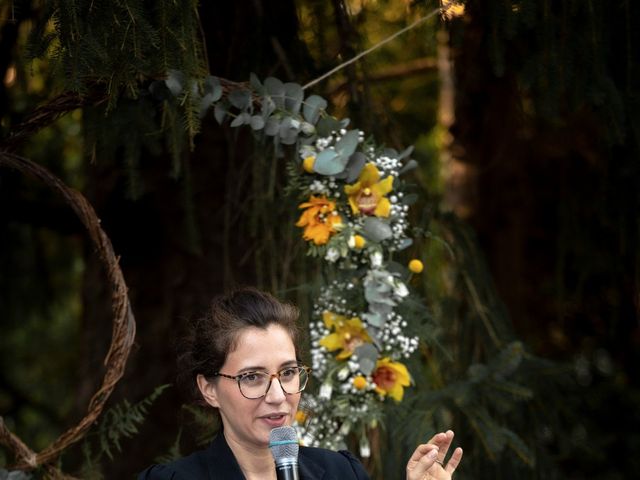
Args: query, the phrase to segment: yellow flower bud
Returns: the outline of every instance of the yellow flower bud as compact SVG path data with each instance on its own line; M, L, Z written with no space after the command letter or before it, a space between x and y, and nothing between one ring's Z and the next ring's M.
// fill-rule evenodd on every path
M316 156L308 156L303 160L303 164L302 165L304 170L309 173L313 173L314 171L313 169L315 161Z
M298 424L302 424L306 421L307 417L307 414L304 412L300 410L298 410L295 415L295 420Z
M365 388L366 388L368 382L367 381L365 377L361 375L357 376L353 379L353 384L356 389L361 390Z
M414 273L418 274L422 272L424 268L423 264L420 260L416 259L414 259L410 261L408 266L410 271Z
M366 242L366 241L363 237L359 235L355 235L354 238L354 245L356 249L361 249L365 246Z

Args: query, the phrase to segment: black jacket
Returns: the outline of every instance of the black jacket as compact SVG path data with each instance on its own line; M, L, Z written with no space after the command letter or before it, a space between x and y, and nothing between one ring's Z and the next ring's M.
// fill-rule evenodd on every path
M148 468L139 475L138 480L244 480L245 478L232 452L225 440L224 435L220 434L214 440L208 448L197 452L166 465L154 465ZM300 480L368 480L369 478L361 463L349 452L345 450L338 452L317 448L300 447L298 460Z

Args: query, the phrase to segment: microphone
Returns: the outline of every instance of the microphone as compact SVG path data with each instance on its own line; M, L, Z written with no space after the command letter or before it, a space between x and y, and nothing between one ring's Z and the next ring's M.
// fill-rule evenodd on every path
M299 480L298 465L298 456L299 446L296 431L293 427L287 426L273 428L270 433L269 446L275 461L277 478L279 480Z

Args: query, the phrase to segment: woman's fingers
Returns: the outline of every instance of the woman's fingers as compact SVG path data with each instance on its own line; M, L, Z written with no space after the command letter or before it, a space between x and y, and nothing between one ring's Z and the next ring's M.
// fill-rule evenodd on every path
M417 480L422 479L429 469L432 467L436 460L438 455L438 447L432 444L421 444L416 449L407 463L407 479L412 480Z
M463 452L462 448L458 447L454 451L445 468L446 472L452 475L458 466L463 456Z
M436 445L439 450L437 460L439 464L443 465L449 448L452 442L454 436L454 432L450 430L446 431L448 432L439 433L433 436L431 440L427 443Z
M413 453L407 464L407 480L422 480L426 478L433 479L450 479L460 463L464 451L460 448L456 448L447 462L445 463L446 456L454 437L454 432L450 430L446 432L442 432L435 435L430 439L428 443L419 445Z

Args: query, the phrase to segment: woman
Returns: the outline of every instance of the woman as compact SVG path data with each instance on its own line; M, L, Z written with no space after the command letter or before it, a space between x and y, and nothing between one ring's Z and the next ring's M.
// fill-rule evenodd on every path
M273 428L292 424L301 394L306 385L310 369L300 364L298 353L297 308L289 304L281 303L269 294L248 288L215 298L208 315L194 323L178 358L180 375L200 403L218 409L222 424L222 431L207 449L165 465L153 465L140 474L139 480L208 480L221 479L276 480L274 461L268 446L270 433ZM347 451L335 452L323 449L300 447L298 460L300 479L305 480L369 479L361 463ZM453 431L436 434L428 443L418 446L409 460L406 469L406 480L449 480L461 460L462 450L457 448L447 463L443 463L453 437Z

